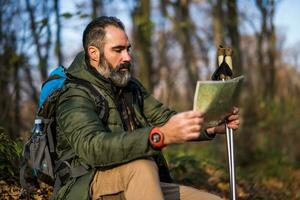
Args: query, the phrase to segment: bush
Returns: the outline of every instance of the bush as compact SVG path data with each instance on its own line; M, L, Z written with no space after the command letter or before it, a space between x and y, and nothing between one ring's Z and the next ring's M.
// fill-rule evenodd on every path
M22 145L21 141L17 140L18 141L13 141L2 127L0 127L0 179L3 180L10 181L14 181L16 180L16 176L18 176L19 170L19 160L22 153Z

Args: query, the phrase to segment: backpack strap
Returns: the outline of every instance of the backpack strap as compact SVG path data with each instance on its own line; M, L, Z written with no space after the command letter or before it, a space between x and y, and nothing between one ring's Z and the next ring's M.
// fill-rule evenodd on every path
M47 124L48 124L47 127L47 132L46 130L48 141L48 142L50 153L55 153L55 139L53 138L53 134L51 128L53 122L54 124L55 120L56 119L52 118L50 119L43 119L44 123Z
M141 111L141 113L143 116L145 120L147 118L145 117L143 112L144 106L144 102L143 91L144 87L142 85L137 79L133 78L131 78L131 80L133 83L133 88L134 86L133 91L134 91L133 94L135 99L136 97L138 105Z
M26 182L25 176L25 172L27 168L30 155L30 146L31 140L30 140L26 142L24 146L23 153L22 153L23 155L21 159L20 170L20 183L22 187L22 188L27 189L28 189L27 180Z
M107 121L108 117L108 103L106 99L104 97L99 89L90 82L85 80L72 77L71 78L69 77L66 81L69 83L73 83L84 86L85 87L91 92L94 97L96 107L98 116L104 123Z
M51 198L50 197L51 200L55 199L58 192L62 185L64 185L66 182L70 177L75 178L82 176L88 173L89 166L83 163L80 165L76 167L72 167L69 163L68 161L63 161L59 160L55 162L55 173L56 175L54 184L53 188L53 192Z
M57 193L66 180L70 177L76 178L86 174L88 172L89 166L84 163L76 167L71 167L71 166L68 161L60 161L60 160L55 163L55 174L58 174L57 175L55 179L53 195L52 195L51 199L54 199ZM68 74L66 81L66 83L72 83L84 86L86 88L91 92L94 98L98 116L103 122L107 121L108 115L108 104L106 100L96 86L92 85L93 84L89 82L82 79L80 79L72 77ZM49 145L50 147L53 145Z

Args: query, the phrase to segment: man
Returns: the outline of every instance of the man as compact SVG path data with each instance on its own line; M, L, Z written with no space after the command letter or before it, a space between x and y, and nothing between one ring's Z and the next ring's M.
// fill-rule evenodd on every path
M207 129L206 131L200 131L205 117L201 112L189 111L176 114L151 96L135 78L131 77L131 59L130 50L131 46L122 23L116 17L101 17L92 21L86 28L83 34L83 41L84 53L79 53L69 68L68 73L73 77L89 81L105 98L107 105L103 104L103 112L106 108L107 119L100 119L98 115L99 111L95 105L94 96L87 88L70 82L66 87L59 100L56 117L58 134L57 139L57 150L61 159L69 162L72 169L79 169L83 166L87 169L78 176L72 176L60 190L57 199L123 199L136 200L149 199L153 200L168 199L220 199L217 196L188 187L172 183L161 149L170 144L184 143L191 140L209 140L214 138L216 134L223 134L225 130L224 125ZM227 119L229 128L237 129L239 125L238 111L236 107Z

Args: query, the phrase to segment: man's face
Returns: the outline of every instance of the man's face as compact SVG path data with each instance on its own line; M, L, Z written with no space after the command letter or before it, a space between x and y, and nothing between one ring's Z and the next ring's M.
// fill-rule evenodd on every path
M131 76L130 71L131 65L131 61L130 48L131 46L128 40L126 33L122 30L113 26L107 26L106 29L106 34L104 44L103 51L100 56L100 67L106 68L107 73L107 77L111 79L113 83L117 86L122 87L126 86Z

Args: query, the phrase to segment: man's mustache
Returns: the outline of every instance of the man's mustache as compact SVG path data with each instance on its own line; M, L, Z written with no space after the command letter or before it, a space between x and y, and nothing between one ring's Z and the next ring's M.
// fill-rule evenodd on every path
M119 65L117 70L119 71L123 69L127 69L129 72L131 68L131 63L129 62L127 62Z

